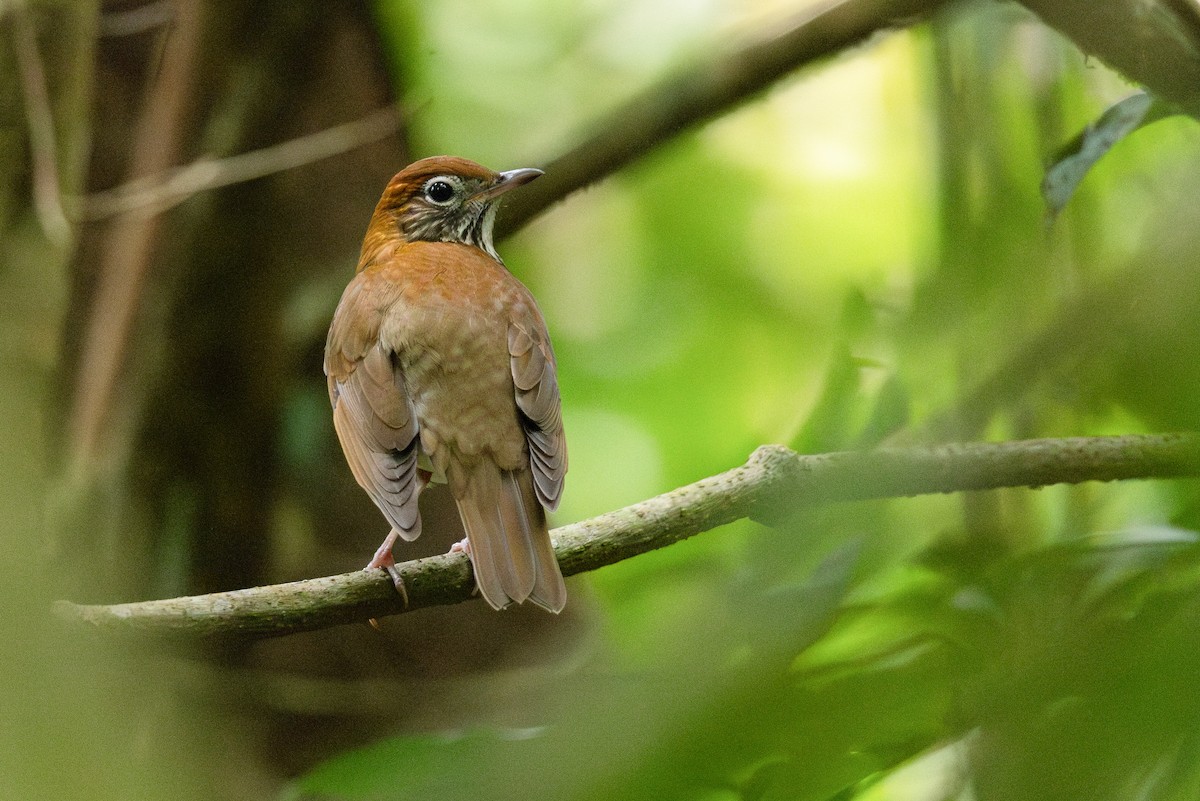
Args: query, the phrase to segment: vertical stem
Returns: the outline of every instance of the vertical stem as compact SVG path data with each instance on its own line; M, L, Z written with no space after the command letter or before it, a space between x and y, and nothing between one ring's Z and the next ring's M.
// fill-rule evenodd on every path
M114 446L111 437L121 380L127 364L146 282L161 228L161 216L129 214L115 220L101 251L96 288L79 359L70 419L70 464L75 471L85 468ZM180 160L201 38L203 12L200 0L176 0L174 20L164 52L161 68L145 102L145 111L133 136L130 179L158 173L176 165Z

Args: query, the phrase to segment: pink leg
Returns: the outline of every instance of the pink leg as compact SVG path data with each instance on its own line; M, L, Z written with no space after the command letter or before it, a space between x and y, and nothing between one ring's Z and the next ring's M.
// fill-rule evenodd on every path
M462 553L470 556L471 552L470 544L468 538L464 537L463 539L454 543L450 548L449 553ZM472 594L475 595L479 593L478 586L474 587Z
M369 570L381 568L390 576L397 591L401 596L407 608L408 602L408 595L402 576L396 566L392 548L399 535L393 528L389 533L364 570ZM369 621L375 629L379 628L377 621L373 618Z
M377 550L373 557L364 570L368 570L376 568L385 568L396 565L392 549L399 536L398 532L392 529Z
M364 570L380 568L386 571L391 578L396 589L403 599L406 607L409 601L406 588L401 574L396 565L392 549L400 535L396 530L392 529L377 550ZM429 483L431 476L430 472L417 468L417 483L416 491L418 496ZM369 621L374 628L379 629L378 623L374 618Z

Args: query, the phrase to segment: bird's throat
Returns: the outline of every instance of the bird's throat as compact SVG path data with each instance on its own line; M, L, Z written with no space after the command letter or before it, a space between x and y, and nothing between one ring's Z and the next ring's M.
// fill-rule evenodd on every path
M497 205L494 203L489 205L483 216L480 227L479 234L479 241L475 244L488 253L499 262L503 263L494 247L493 236L494 225L497 212Z

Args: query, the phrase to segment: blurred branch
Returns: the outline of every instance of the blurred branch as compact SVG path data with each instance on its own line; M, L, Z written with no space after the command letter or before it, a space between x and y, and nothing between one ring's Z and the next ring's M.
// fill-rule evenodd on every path
M27 8L18 8L12 16L14 46L28 127L32 166L33 207L45 235L51 242L60 247L65 245L71 240L71 228L63 210L59 176L57 139L44 66L39 52L36 33Z
M76 216L81 220L92 221L140 210L147 214L156 214L178 205L197 193L252 180L321 160L379 140L399 130L403 120L396 106L387 106L357 120L268 147L219 159L205 158L166 173L146 176L109 190L92 194L75 200L80 207Z
M944 0L837 0L807 11L782 31L773 29L734 50L715 53L710 60L693 65L649 88L596 123L593 134L545 166L546 175L512 198L497 223L498 236L508 235L564 197L615 172L683 132L735 108L802 66L844 51L878 32L919 21L941 5Z
M120 403L119 385L124 374L147 276L160 231L161 217L145 216L118 218L104 240L97 268L97 279L77 366L70 417L71 463L78 469L114 450L111 436ZM148 94L144 112L132 136L130 174L136 177L158 173L177 163L184 144L186 123L196 81L203 30L204 7L200 0L178 0L161 63Z
M1018 1L1073 42L1085 53L1092 54L1129 78L1145 86L1156 96L1176 104L1193 116L1200 118L1200 5L1192 0L1024 0Z
M952 406L930 416L917 430L899 434L906 440L936 441L951 438L968 438L983 430L996 411L1011 405L1030 392L1031 385L1040 377L1063 371L1063 366L1090 353L1102 354L1099 358L1112 359L1110 349L1112 341L1128 335L1125 325L1093 326L1095 320L1120 320L1124 301L1131 297L1145 298L1148 293L1139 268L1119 274L1116 279L1083 292L1057 309L1054 318L1033 334L1016 344L1003 360L964 391ZM1090 337L1079 337L1080 331L1089 331Z
M134 36L167 25L174 19L173 0L153 0L142 5L127 9L101 11L99 32L101 36L113 37Z
M745 517L776 524L803 507L826 503L1015 487L1040 487L1052 484L1200 475L1200 434L1180 434L1031 440L1000 443L951 444L926 448L897 448L801 456L781 446L762 446L741 466L634 505L554 530L555 546L564 574L571 575L596 569L673 543ZM382 570L356 572L284 584L198 596L107 606L86 606L60 601L56 610L68 620L110 630L199 637L263 637L283 635L468 600L474 589L468 560L463 554L447 554L398 564L407 589L407 608Z
M977 437L999 411L1011 413L1022 404L1037 403L1030 399L1038 382L1051 382L1053 392L1085 393L1082 376L1097 376L1130 358L1141 360L1141 355L1127 356L1131 341L1138 341L1141 348L1147 347L1143 341L1131 339L1130 331L1139 330L1138 319L1157 318L1166 321L1190 319L1194 271L1190 250L1165 245L1163 250L1145 252L1112 275L1083 288L1057 306L1049 319L1025 337L1019 339L963 391L949 407L930 415L915 428L900 432L888 441L892 445ZM1166 236L1147 236L1146 241L1166 242ZM1160 426L1174 425L1159 419Z

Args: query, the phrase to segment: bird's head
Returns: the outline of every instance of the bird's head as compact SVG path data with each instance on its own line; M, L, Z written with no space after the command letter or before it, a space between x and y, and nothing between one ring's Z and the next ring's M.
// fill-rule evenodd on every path
M509 190L527 183L543 174L541 170L529 168L495 172L469 160L445 155L415 161L392 178L377 208L376 217L385 216L394 221L405 241L457 242L478 247L499 260L494 247L492 234L498 199Z

